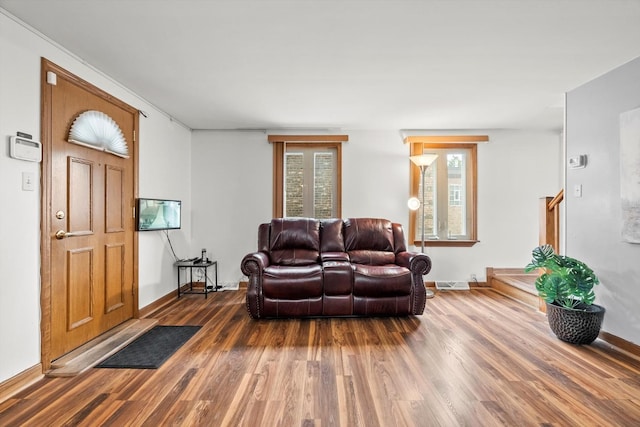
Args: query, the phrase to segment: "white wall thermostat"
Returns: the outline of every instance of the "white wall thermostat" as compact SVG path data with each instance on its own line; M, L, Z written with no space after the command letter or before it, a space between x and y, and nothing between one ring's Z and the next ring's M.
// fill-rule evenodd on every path
M35 162L41 162L42 158L42 150L40 142L19 136L12 136L10 140L10 156L17 159Z
M585 168L587 164L587 155L577 155L579 156L569 158L569 167L573 169L581 168Z

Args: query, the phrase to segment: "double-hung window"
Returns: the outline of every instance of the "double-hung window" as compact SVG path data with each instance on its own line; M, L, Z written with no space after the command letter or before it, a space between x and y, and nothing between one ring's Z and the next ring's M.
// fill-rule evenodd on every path
M307 146L300 144L291 144L286 147L284 166L284 195L283 199L284 205L283 209L285 217L333 218L338 216L337 183L337 148L333 146Z
M341 143L348 140L347 135L308 135L304 136L284 135L269 135L269 142L274 143L274 217L309 217L321 219L326 218L339 218L341 214Z
M424 172L424 194L423 190L423 178L419 167L410 162L411 168L411 196L416 197L425 205L410 213L409 235L413 237L413 243L418 246L422 245L423 227L424 229L425 246L471 246L477 242L477 143L489 140L486 136L429 136L407 137L405 141L410 143L412 156L427 154L437 155L436 159Z

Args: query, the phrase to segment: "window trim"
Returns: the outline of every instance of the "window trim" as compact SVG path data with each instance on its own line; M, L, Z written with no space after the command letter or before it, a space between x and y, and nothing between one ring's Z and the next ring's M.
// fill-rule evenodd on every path
M268 142L273 144L273 218L279 218L283 217L284 211L284 160L287 146L302 146L310 148L336 148L336 207L337 217L341 219L342 213L341 207L342 191L342 143L348 141L348 135L268 135Z
M477 215L477 142L488 142L488 136L482 135L463 135L461 136L425 136L407 137L404 141L410 143L410 156L418 155L422 154L425 148L442 149L446 149L465 148L470 150L472 183L471 188L471 197L469 215L471 215L470 234L470 239L466 240L433 240L425 239L424 247L471 247L480 241L477 238L477 228L478 224ZM410 166L410 197L419 197L418 192L421 177L419 167L409 160ZM423 241L415 238L417 227L416 221L420 210L413 211L409 210L409 241L413 240L414 246L421 246Z

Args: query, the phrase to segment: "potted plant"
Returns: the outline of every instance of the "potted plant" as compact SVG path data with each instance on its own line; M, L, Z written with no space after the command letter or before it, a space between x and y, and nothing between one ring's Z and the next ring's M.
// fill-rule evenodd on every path
M544 245L535 248L532 252L532 260L525 268L526 273L538 269L543 269L542 274L536 279L535 286L540 297L545 300L549 325L558 338L564 341L575 344L589 344L597 338L604 317L605 309L599 305L593 304L595 297L593 287L598 284L599 280L591 268L579 260L566 256L556 254L551 245Z

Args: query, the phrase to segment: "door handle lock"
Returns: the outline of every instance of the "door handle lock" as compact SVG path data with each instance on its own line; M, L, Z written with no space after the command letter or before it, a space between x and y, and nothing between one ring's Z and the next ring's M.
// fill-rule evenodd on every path
M55 233L55 235L56 239L61 240L67 237L71 237L76 236L87 234L88 233L78 232L67 232L61 229Z

